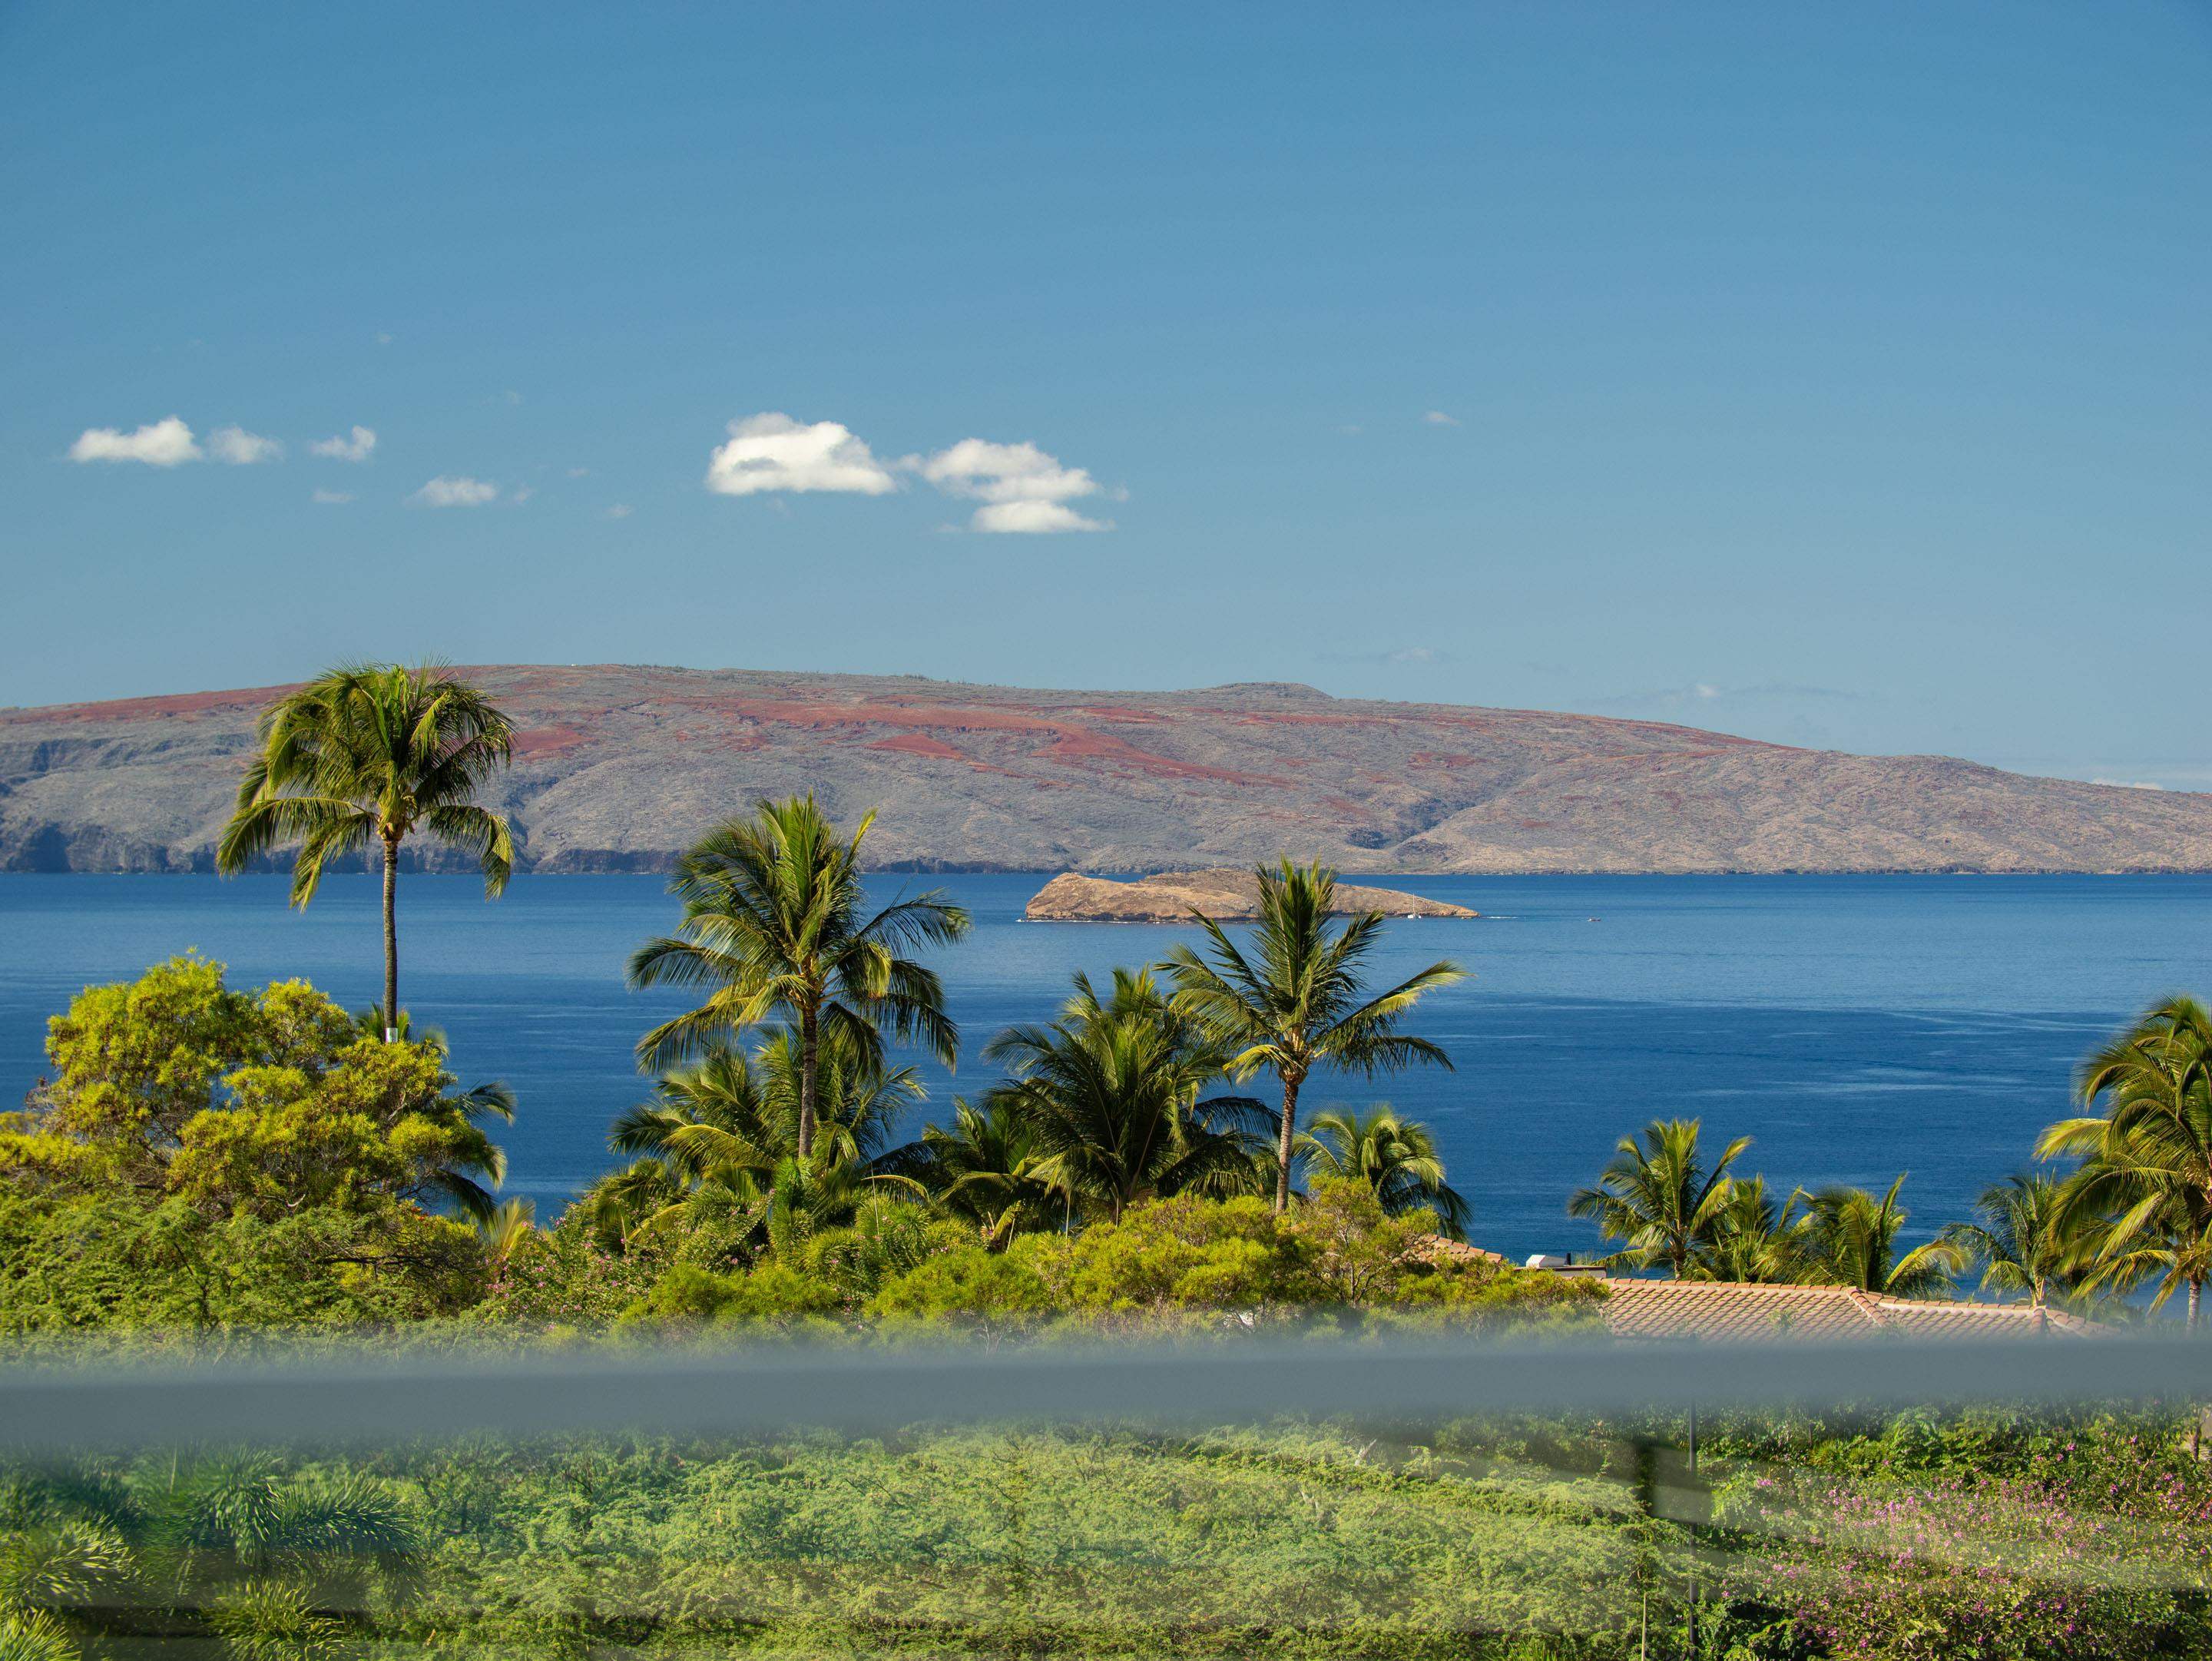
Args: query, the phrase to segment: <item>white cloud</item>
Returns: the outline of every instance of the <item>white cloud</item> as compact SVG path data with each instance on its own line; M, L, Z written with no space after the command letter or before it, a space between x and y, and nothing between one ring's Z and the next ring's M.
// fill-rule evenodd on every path
M526 484L516 487L510 494L510 502L515 505L520 505L530 500L535 494L534 487Z
M626 503L616 503L606 509L605 517L611 520L622 520L631 516L634 510L630 505Z
M315 503L324 505L340 505L352 502L356 499L353 493L318 489L312 493L312 499Z
M970 520L970 528L982 532L1038 533L1110 529L1111 522L1089 519L1066 505L1069 501L1099 493L1100 487L1086 470L1067 466L1030 441L1006 445L970 437L926 459L910 459L906 462L946 494L982 502Z
M374 429L357 424L352 427L349 433L313 442L308 446L311 454L354 463L367 462L379 441Z
M390 345L392 342L395 337L390 332L380 332L374 336L376 343L380 345Z
M249 433L234 424L216 429L209 435L208 448L216 459L232 465L252 465L281 459L284 446L276 440Z
M565 476L573 479L586 477L590 471L586 466L572 466L565 469Z
M769 492L825 492L882 495L896 490L896 482L863 441L840 423L826 421L806 425L779 412L763 412L728 424L729 440L713 452L704 483L715 493L741 496Z
M500 492L497 484L465 476L439 476L429 480L408 500L415 504L436 508L482 506L495 501Z
M2137 790L2160 791L2166 788L2163 785L2155 782L2134 781L2106 777L2097 777L2088 781L2096 785Z
M143 425L127 434L117 429L89 429L77 438L68 454L72 461L134 461L165 468L202 459L203 453L189 426L173 415L161 421Z
M971 519L970 528L980 532L1008 533L1046 533L1083 531L1102 531L1110 528L1110 522L1090 520L1061 503L1032 501L988 504L978 508Z
M1461 424L1457 419L1443 411L1432 409L1425 412L1420 419L1426 424L1456 427Z

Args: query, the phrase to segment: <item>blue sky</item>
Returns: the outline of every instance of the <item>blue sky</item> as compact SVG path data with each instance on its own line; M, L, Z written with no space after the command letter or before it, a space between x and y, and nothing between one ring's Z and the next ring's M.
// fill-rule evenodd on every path
M1837 748L1953 752L2028 770L2212 788L2203 693L2212 485L2212 8L2184 4L910 7L96 7L18 0L0 10L1 551L11 618L0 704L276 682L347 654L895 672L1038 685L1158 687L1282 678L1353 695L1645 715Z

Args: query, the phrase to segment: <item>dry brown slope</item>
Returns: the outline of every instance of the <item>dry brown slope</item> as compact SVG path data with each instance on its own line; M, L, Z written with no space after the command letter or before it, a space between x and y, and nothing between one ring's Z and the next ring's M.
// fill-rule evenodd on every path
M1124 873L1243 864L1285 852L1358 871L2212 870L2212 798L2029 778L1938 757L1866 757L1764 744L1674 726L1541 712L1334 699L1305 686L1261 684L1152 693L1022 691L907 678L639 667L525 666L476 670L522 727L517 765L501 788L529 866L546 870L658 869L706 824L759 796L813 788L839 816L882 810L869 848L877 863ZM265 689L0 712L0 868L158 870L208 868Z

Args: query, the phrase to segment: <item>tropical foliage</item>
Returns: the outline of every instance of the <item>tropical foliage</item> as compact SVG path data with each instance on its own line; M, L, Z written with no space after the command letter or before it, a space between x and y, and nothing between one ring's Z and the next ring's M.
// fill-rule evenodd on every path
M1148 973L1120 971L1110 997L1102 1000L1087 977L1076 977L1076 991L1056 1023L1015 1026L992 1040L984 1054L1008 1072L992 1099L1028 1124L1048 1182L1088 1210L1115 1219L1138 1201L1187 1192L1223 1196L1256 1190L1264 1179L1265 1143L1253 1130L1265 1117L1265 1106L1247 1098L1200 1096L1224 1072L1224 1056L1166 999Z
M1298 867L1285 860L1274 868L1258 868L1258 922L1247 945L1240 946L1216 920L1197 915L1208 942L1206 952L1176 946L1168 965L1175 979L1175 1004L1225 1056L1228 1073L1238 1080L1271 1071L1283 1090L1276 1128L1274 1204L1279 1212L1289 1205L1299 1093L1317 1068L1334 1068L1367 1076L1416 1064L1451 1065L1442 1047L1401 1030L1402 1020L1426 992L1464 978L1457 965L1440 960L1380 994L1370 990L1363 973L1383 928L1380 912L1358 912L1332 928L1336 909L1334 873L1316 865Z
M398 1025L396 885L402 846L417 832L461 849L477 860L489 894L501 892L511 872L514 850L507 823L479 802L487 783L512 759L513 727L483 691L436 666L354 665L334 669L272 704L259 720L259 747L240 784L234 813L217 845L217 868L233 874L281 848L295 844L291 902L306 906L331 863L380 849L382 860L386 1028Z
M950 1067L959 1043L937 975L906 953L958 940L969 928L966 913L933 891L871 910L860 879L860 851L873 815L845 838L809 797L762 802L751 818L729 820L708 833L680 859L671 890L684 904L678 932L641 946L629 964L632 985L708 988L701 1005L652 1029L638 1044L640 1061L651 1068L680 1064L772 1019L787 1025L798 1043L798 1111L793 1152L803 1162L813 1153L822 1049L826 1038L872 1066L882 1067L884 1035L922 1044Z
M2157 1305L2185 1290L2189 1327L2199 1324L2203 1287L2212 1271L2212 1013L2191 997L2173 997L2157 1005L2084 1062L2077 1082L2084 1108L2106 1104L2102 1116L2087 1113L2051 1125L2038 1144L2039 1155L2079 1159L2079 1167L2068 1180L2057 1213L2070 1234L2092 1239L2087 1286L2120 1289L2152 1281Z
M1625 1243L1617 1260L1635 1268L1668 1268L1678 1279L1688 1276L1701 1254L1711 1248L1721 1232L1731 1196L1729 1169L1752 1143L1748 1136L1736 1138L1708 1166L1699 1149L1700 1120L1652 1121L1638 1136L1623 1136L1596 1186L1578 1190L1569 1201L1569 1214L1595 1221L1605 1237Z
M1363 1114L1352 1110L1332 1109L1314 1115L1297 1142L1310 1175L1358 1181L1374 1193L1386 1212L1396 1215L1419 1209L1433 1212L1451 1239L1463 1239L1471 1209L1464 1197L1445 1180L1445 1167L1426 1125L1402 1117L1386 1104Z

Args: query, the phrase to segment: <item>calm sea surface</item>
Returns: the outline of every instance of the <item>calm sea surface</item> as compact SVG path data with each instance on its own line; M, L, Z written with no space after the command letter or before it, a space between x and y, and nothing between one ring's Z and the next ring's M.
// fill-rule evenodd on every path
M1963 1214L1980 1186L2025 1162L2036 1129L2064 1110L2069 1068L2112 1025L2169 989L2212 989L2212 878L1391 878L1397 885L1480 909L1485 920L1394 922L1376 971L1399 976L1440 956L1460 960L1476 977L1425 1003L1416 1029L1447 1045L1458 1068L1310 1087L1309 1102L1388 1100L1434 1125L1455 1181L1474 1201L1476 1240L1513 1253L1595 1244L1563 1211L1568 1192L1594 1177L1619 1135L1656 1116L1700 1115L1716 1135L1753 1135L1749 1164L1778 1183L1885 1183L1904 1170L1917 1231ZM520 1093L508 1189L539 1196L541 1214L607 1166L606 1123L644 1091L629 1058L636 1035L682 1001L625 990L623 964L635 944L674 922L675 909L653 877L523 878L492 904L465 879L408 875L401 891L402 1001L450 1032L465 1079L503 1078ZM0 876L0 1091L10 1100L40 1075L44 1019L86 983L121 978L186 947L228 963L235 984L304 975L354 1007L374 1001L380 976L375 885L368 878L333 878L308 912L287 911L283 878ZM1049 1014L1073 971L1154 960L1189 930L1018 921L1041 876L957 875L879 880L882 893L940 886L975 915L974 933L938 961L970 1054L1002 1025ZM952 1080L931 1068L933 1106L988 1081L973 1059Z

